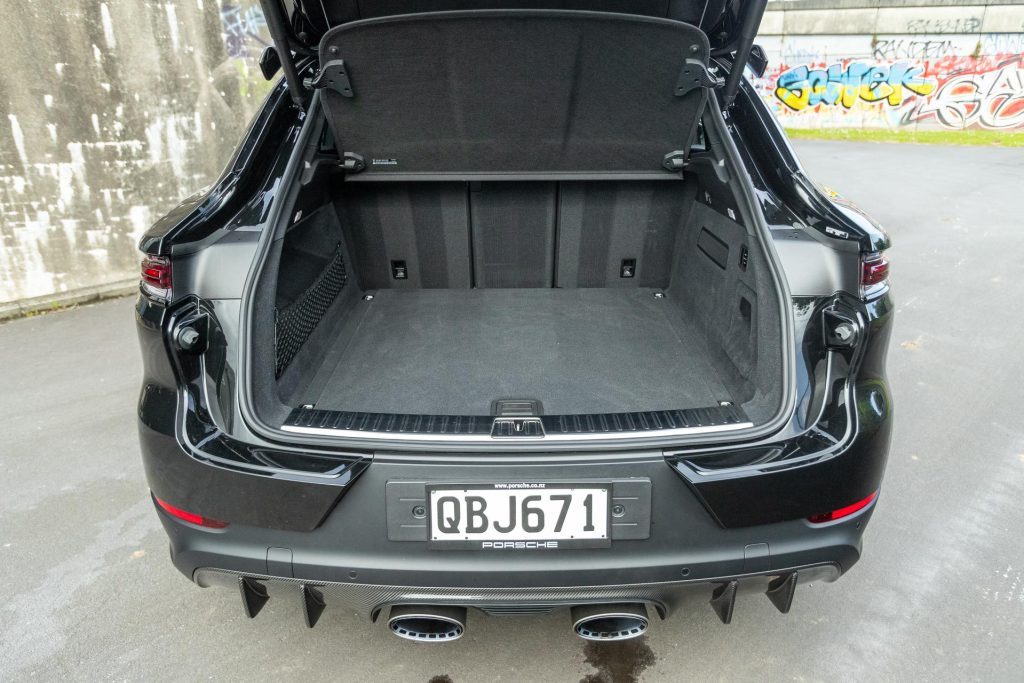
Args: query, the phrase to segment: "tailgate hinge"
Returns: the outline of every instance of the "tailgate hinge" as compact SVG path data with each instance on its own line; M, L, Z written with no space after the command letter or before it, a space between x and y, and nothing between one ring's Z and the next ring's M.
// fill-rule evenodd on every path
M676 150L665 155L662 162L663 167L667 170L673 172L680 172L687 166L687 152L682 150Z
M348 69L343 59L337 59L326 62L313 79L308 82L309 87L316 89L327 88L345 97L354 98L354 91L348 75Z
M307 162L300 176L300 184L307 187L319 174L323 168L340 168L347 173L357 173L365 170L366 165L363 156L353 152L346 152L340 158L334 155L320 154Z
M723 86L725 81L716 74L718 68L710 68L700 59L688 58L684 62L677 81L674 92L675 96L680 97L685 95L695 89L703 87L708 88L718 88Z
M366 167L365 159L359 154L352 152L346 152L342 155L341 164L342 168L348 173L357 173L363 171Z

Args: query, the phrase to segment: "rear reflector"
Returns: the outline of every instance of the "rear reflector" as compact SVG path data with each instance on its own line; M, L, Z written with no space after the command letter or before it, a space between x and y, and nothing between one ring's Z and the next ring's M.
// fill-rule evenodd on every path
M205 527L218 529L227 527L228 523L222 521L204 517L200 515L186 511L171 505L159 498L155 498L158 505L169 514L177 518L190 523Z
M171 263L168 257L145 255L141 264L141 287L149 296L164 300L170 300L172 285Z
M861 278L861 285L862 293L866 293L874 287L883 284L887 281L889 274L889 262L883 254L876 252L863 255L861 261L862 265Z
M834 521L853 514L863 509L872 503L878 495L877 491L872 493L867 497L853 504L825 513L814 515L807 519L812 523L819 524Z

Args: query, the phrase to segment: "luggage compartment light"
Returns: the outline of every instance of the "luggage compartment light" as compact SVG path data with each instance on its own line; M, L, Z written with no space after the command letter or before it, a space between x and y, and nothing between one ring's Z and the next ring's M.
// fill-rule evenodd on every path
M830 512L818 514L808 517L808 521L815 524L821 524L837 520L851 515L863 509L872 503L878 495L878 491L875 491L865 498L857 502Z
M226 522L209 518L190 512L181 509L171 505L162 499L154 497L158 505L170 515L181 520L207 528L218 529L226 528L229 524Z

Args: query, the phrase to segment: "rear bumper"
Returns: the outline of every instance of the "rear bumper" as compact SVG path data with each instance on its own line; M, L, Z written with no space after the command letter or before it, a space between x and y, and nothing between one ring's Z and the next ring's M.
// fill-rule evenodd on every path
M734 580L763 589L769 578L797 571L800 581L833 581L860 558L861 536L874 506L834 523L816 526L802 519L726 530L709 514L687 483L671 469L660 453L618 462L539 467L507 465L445 467L401 462L374 462L317 528L307 531L275 529L231 523L226 529L207 530L158 512L170 539L172 559L177 568L200 585L237 585L238 576L265 578L285 586L303 584L322 587L328 601L372 613L386 605L406 603L460 604L486 608L490 606L579 604L585 602L645 602L669 613L687 591ZM459 481L563 479L574 473L596 478L619 479L625 475L650 479L652 486L650 535L646 539L613 541L611 548L564 550L431 550L425 541L388 541L385 489L388 482L458 477Z
M173 386L170 372L148 373L138 409L143 458L152 494L182 509L230 523L226 529L207 530L158 512L170 539L173 562L182 573L202 585L237 581L239 577L269 577L282 583L323 586L328 598L371 611L400 602L457 602L473 605L641 601L667 611L691 587L733 581L751 585L797 571L799 579L835 580L859 559L862 533L875 505L828 525L809 524L807 516L846 506L879 489L888 449L891 415L883 363L889 316L869 311L870 341L852 383L836 374L818 426L780 442L764 442L726 449L535 454L411 454L326 452L261 442L236 424L237 437L215 428L204 392ZM650 535L637 540L616 540L605 549L497 551L428 549L426 541L388 540L386 489L389 482L571 481L584 479L644 479L651 482ZM142 315L140 334L155 358L163 352L159 321L147 327Z
M589 585L562 587L543 586L515 588L381 585L352 582L318 582L293 578L202 568L195 572L195 582L202 587L219 587L239 591L242 578L256 580L266 588L270 598L301 604L303 587L317 589L328 608L352 610L376 620L378 614L386 608L404 604L429 605L454 605L475 608L492 615L543 613L559 608L588 604L643 603L665 618L677 611L691 595L711 595L713 588L736 581L738 595L765 593L774 579L794 572L797 584L834 581L841 575L837 565L823 564L797 567L781 572L717 577L713 580L686 580L656 583Z

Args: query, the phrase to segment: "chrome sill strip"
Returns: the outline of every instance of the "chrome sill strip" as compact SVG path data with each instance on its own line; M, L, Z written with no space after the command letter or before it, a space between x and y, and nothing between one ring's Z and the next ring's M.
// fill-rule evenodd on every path
M576 434L548 434L542 437L494 437L475 434L424 434L366 431L308 427L285 425L280 430L291 433L320 436L327 436L366 439L372 441L443 442L476 443L481 444L510 443L579 442L596 442L654 437L674 437L738 431L753 427L752 421L725 425L655 430L639 430Z

